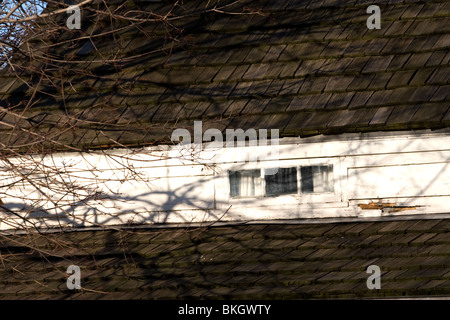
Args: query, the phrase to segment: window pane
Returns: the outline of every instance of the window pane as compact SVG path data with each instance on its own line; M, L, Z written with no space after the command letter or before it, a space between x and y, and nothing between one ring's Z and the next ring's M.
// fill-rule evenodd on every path
M230 197L243 197L262 196L262 184L261 173L259 169L256 170L252 170L232 171L229 172L230 186Z
M265 175L266 188L266 194L269 195L288 194L297 193L297 169L294 167L290 168L279 168L276 174Z
M304 193L310 193L314 192L313 181L312 167L301 167L301 192Z
M333 192L332 173L333 166L307 166L301 168L301 193L316 193Z

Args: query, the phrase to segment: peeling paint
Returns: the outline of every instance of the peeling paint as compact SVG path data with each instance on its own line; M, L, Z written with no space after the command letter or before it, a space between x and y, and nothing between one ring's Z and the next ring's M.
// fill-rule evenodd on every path
M397 205L396 203L388 202L375 202L371 201L367 204L358 204L358 208L359 207L363 210L381 210L384 212L397 212L409 210L415 210L421 206L413 206Z

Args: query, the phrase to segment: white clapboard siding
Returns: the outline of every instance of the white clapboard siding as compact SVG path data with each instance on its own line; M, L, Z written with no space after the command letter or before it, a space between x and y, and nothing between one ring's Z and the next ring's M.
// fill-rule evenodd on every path
M61 153L25 159L11 158L11 163L28 163L34 179L39 179L38 166L61 169L72 182L91 187L102 195L87 202L80 201L79 205L70 205L75 200L69 195L48 192L48 198L42 197L27 181L10 188L3 187L2 200L5 208L28 218L26 222L4 210L1 214L0 229L14 228L23 223L33 223L41 227L114 225L152 223L177 223L279 219L324 218L329 217L355 217L444 213L450 211L447 205L450 201L450 134L446 132L406 132L408 133L350 134L326 137L298 138L286 138L267 146L253 146L234 148L220 148L204 145L202 150L198 146L164 146L135 150L113 150L106 153ZM334 191L329 193L287 195L272 197L241 198L231 199L228 174L229 170L301 166L309 165L333 165ZM2 187L8 185L16 176L2 164L0 171ZM53 200L62 206L55 209ZM53 175L53 179L62 179L57 175ZM133 168L132 172L123 168Z
M427 196L444 196L449 194L450 186L450 162L439 163L406 165L393 165L370 167L364 167L352 168L348 170L348 174L349 196L350 199L369 199L379 197L383 198L394 197L405 197L412 196L416 197Z

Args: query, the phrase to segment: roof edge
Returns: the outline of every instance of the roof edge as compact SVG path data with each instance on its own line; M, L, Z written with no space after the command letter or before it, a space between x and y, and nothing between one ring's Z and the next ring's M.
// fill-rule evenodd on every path
M185 223L161 223L133 225L115 225L100 227L76 227L39 229L19 230L5 230L0 232L0 235L18 235L34 233L44 233L48 234L57 233L90 231L125 231L149 229L188 229L235 226L260 225L290 225L313 224L359 223L385 222L390 221L432 220L446 219L450 219L450 212L446 213L430 214L394 215L389 216L367 217L349 217L327 218L316 218L268 220L252 220L230 221L199 222Z

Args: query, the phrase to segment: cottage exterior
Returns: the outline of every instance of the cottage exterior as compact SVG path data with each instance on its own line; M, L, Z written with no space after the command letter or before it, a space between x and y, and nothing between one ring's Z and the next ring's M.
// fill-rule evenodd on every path
M356 1L241 2L233 6L197 1L176 8L183 17L175 22L184 32L164 51L154 49L164 44L161 24L150 22L116 33L114 47L109 39L95 36L102 28L90 24L80 31L91 34L89 39L72 43L70 49L38 43L36 51L73 61L73 69L57 61L51 66L68 76L64 94L51 91L46 81L24 71L24 78L40 89L37 102L18 116L15 108L24 97L36 96L36 92L5 70L1 84L3 118L0 135L11 162L24 160L18 155L29 153L28 161L67 170L76 176L78 183L89 185L95 172L97 196L74 206L73 199L59 198L63 205L55 207L51 199L35 200L33 186L25 182L2 196L4 210L0 226L5 237L3 245L11 262L1 271L4 282L12 283L0 293L5 298L42 296L49 298L331 298L448 296L450 292L449 222L450 134L448 1L391 3L381 6L381 29L367 28L367 3ZM82 289L70 290L61 274L68 263L79 266L82 273ZM370 264L381 268L382 289L370 290L366 283ZM166 2L141 2L128 5L163 14L171 5ZM33 227L46 232L26 239L17 226ZM10 267L17 264L28 267L19 274ZM3 172L5 182L17 178L9 172ZM136 176L130 177L124 167L135 169ZM115 56L109 64L97 57ZM226 10L243 10L243 14L227 14ZM180 134L193 139L178 143ZM49 273L36 275L36 270L44 268ZM120 0L110 8L124 8ZM84 21L93 13L85 8ZM103 6L95 1L89 6Z

